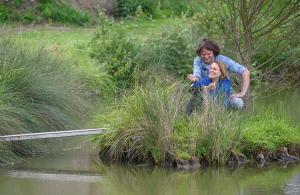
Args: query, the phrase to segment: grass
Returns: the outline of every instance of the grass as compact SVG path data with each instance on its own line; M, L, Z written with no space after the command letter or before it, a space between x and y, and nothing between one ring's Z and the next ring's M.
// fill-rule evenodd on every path
M88 101L82 99L87 97L83 92L83 86L75 78L76 75L69 65L70 61L48 54L46 50L42 48L35 48L15 43L13 38L9 39L2 39L0 42L0 87L1 91L0 96L0 122L1 126L0 131L0 135L60 130L70 129L80 126L82 118L81 113L87 111ZM37 142L35 145L31 144L13 142L8 144L1 145L2 150L0 152L10 156L1 155L0 162L7 163L5 159L16 158L10 155L13 153L18 156L32 152L40 146ZM13 151L11 152L4 152L3 150Z
M283 103L274 106L270 106L266 108L261 112L251 116L248 120L244 122L243 127L243 140L241 146L243 152L247 154L255 154L263 150L272 152L276 152L280 148L284 146L286 147L291 146L295 146L299 145L300 141L300 128L287 116L287 112L285 107Z
M187 118L184 114L184 106L186 98L182 90L182 86L177 84L171 85L163 81L161 83L151 82L145 85L138 86L134 89L132 94L126 95L123 100L118 100L117 107L111 108L107 114L98 117L98 124L106 124L110 131L107 135L102 135L94 138L94 141L99 143L100 149L107 158L114 161L121 161L146 162L154 160L155 164L162 164L177 159L189 160L195 157L204 161L211 165L225 165L233 157L241 155L251 159L260 152L267 152L271 155L276 155L277 150L283 147L295 148L299 147L300 139L299 128L285 116L286 110L283 106L279 107L269 107L262 109L259 114L255 113L245 113L241 111L228 110L223 107L211 102L206 110L200 112L196 112L191 116Z
M226 110L217 106L212 106L204 113L196 113L188 119L185 118L184 111L184 102L183 87L179 84L168 85L163 82L150 82L144 87L140 86L135 88L133 93L125 97L123 101L119 100L117 108L113 108L104 116L98 118L99 123L106 123L111 130L110 134L97 136L94 140L100 143L100 148L107 154L109 159L116 160L126 160L133 161L137 159L144 161L148 159L154 159L154 163L163 163L169 158L178 158L188 159L193 156L197 156L208 160L210 164L224 164L232 151L237 147L241 138L239 124L240 120L239 113Z
M107 123L112 131L105 135L101 135L95 138L106 149L109 158L117 160L126 159L130 161L143 160L150 157L157 163L164 161L167 157L166 154L174 154L175 151L172 142L173 130L178 113L178 112L182 89L176 89L176 85L159 88L154 86L162 85L163 83L156 81L154 85L149 85L145 88L138 87L133 91L131 95L126 96L123 103L106 116L102 116L98 120L102 121Z

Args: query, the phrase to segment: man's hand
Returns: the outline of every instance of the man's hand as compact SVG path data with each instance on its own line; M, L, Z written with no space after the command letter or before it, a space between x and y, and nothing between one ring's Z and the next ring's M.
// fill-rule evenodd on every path
M242 93L234 93L230 95L230 98L241 98L246 95Z
M198 78L191 74L190 73L187 77L187 79L193 82L199 81L198 80Z

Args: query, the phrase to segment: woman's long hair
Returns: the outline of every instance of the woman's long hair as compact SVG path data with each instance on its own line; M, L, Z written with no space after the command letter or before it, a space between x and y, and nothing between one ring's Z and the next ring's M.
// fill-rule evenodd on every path
M226 67L224 63L217 61L213 62L215 63L219 66L221 74L220 79L222 80L230 78L228 76L228 72Z

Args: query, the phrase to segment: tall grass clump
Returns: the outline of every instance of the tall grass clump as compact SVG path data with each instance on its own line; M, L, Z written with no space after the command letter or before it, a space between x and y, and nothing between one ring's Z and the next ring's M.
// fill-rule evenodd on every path
M24 133L63 130L78 127L81 123L82 113L86 113L88 106L88 101L83 100L83 90L72 74L71 64L66 60L62 60L58 57L50 56L44 48L35 49L15 44L12 39L2 39L0 42L0 135L4 135ZM37 147L29 142L13 142L0 145L0 151L1 155L0 162L6 162L10 159L12 152L17 155L23 155L34 151Z
M279 103L265 108L261 112L251 115L251 117L244 121L242 128L242 136L243 138L240 147L243 152L248 156L252 156L257 153L265 151L273 153L277 151L280 147L288 147L292 148L295 147L299 147L300 141L300 127L293 123L287 115L287 110L283 103Z
M200 111L193 113L191 117L186 122L184 126L190 132L194 132L194 136L190 137L190 140L192 137L192 154L200 157L200 159L207 161L211 165L222 165L226 163L231 155L239 152L237 147L240 142L241 138L241 132L240 125L243 120L240 112L228 109L220 105L214 101L211 101L207 106Z
M151 159L158 163L160 163L167 159L168 156L172 156L176 153L172 139L174 131L174 126L179 115L180 106L182 93L182 89L176 84L167 86L160 81L156 81L151 84L150 83L144 87L140 86L135 87L132 93L125 96L124 100L117 102L117 107L112 112L100 117L102 123L106 123L110 129L108 134L98 136L94 138L100 145L102 153L108 158L112 160L125 161L143 161Z

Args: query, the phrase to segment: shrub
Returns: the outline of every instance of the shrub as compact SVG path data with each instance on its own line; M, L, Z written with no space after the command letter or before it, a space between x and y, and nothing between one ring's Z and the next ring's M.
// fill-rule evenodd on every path
M71 24L82 25L91 23L91 17L89 13L78 10L75 9L68 4L62 1L40 0L35 2L31 2L28 6L26 2L19 0L14 1L8 1L0 5L0 22L26 22L24 23L32 22L45 22L43 21L52 22L57 22Z
M177 26L172 28L168 28L162 33L156 34L151 38L144 41L139 40L137 37L128 37L125 32L125 29L120 28L116 23L106 23L98 29L91 43L92 51L91 55L96 58L109 74L113 76L119 87L130 87L137 81L144 80L146 76L163 73L172 74L181 78L185 78L187 74L192 71L192 60L195 56L194 51L195 35L192 29L186 30L182 30ZM149 73L145 74L146 69ZM114 28L110 27L115 24Z
M91 22L91 18L89 14L85 12L81 12L76 10L65 3L48 1L49 0L43 0L45 1L40 1L38 8L42 14L42 15L45 19L49 21L66 23L82 25Z
M186 14L189 10L189 4L190 2L186 0L115 0L115 12L114 17L119 17L138 16L138 12L142 12L146 14L148 16L152 18L159 18L177 16L181 16L182 14Z
M131 86L134 82L135 69L137 65L134 58L138 51L138 47L135 43L135 41L125 36L125 33L123 29L121 29L114 31L110 28L110 23L105 23L99 28L92 39L91 44L92 49L91 56L97 59L98 61L105 70L109 74L114 78L118 87L123 88Z
M194 47L196 41L191 29L185 29L183 30L178 27L168 28L161 33L154 36L148 40L143 44L136 57L137 64L144 69L148 68L154 70L157 72L163 71L176 76L180 78L186 78L186 75L192 71L192 61L195 56Z

